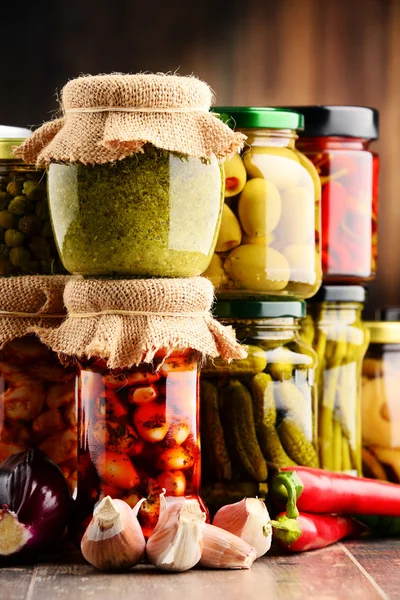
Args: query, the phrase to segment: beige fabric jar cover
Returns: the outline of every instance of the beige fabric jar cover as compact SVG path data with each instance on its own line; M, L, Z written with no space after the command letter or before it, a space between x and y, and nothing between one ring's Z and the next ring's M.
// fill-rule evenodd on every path
M45 329L58 327L64 318L65 312L63 300L63 293L68 276L22 276L18 277L0 278L0 350L13 339L21 337L33 332L36 326Z
M42 167L52 162L80 162L84 164L98 164L120 160L136 152L143 152L144 144L152 144L158 148L208 160L214 154L220 161L233 156L243 145L246 136L239 132L235 132L209 111L213 99L211 90L207 84L193 77L161 74L112 74L81 77L67 83L62 91L62 105L63 117L44 124L21 146L15 149L15 156Z
M244 348L236 340L232 328L223 326L211 316L210 311L214 298L212 285L206 278L130 280L88 279L74 277L68 281L64 294L64 300L68 313L67 319L56 329L39 328L35 330L42 341L59 354L60 358L66 362L75 356L79 359L95 357L106 360L108 368L130 368L143 362L151 363L158 350L164 350L167 356L175 350L189 348L199 352L203 358L220 356L226 360L245 358L247 354Z

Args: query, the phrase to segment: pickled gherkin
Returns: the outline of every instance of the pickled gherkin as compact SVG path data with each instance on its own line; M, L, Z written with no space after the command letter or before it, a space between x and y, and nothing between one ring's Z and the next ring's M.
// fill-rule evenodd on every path
M368 336L365 328L361 321L361 312L365 295L364 289L356 286L325 286L309 304L309 313L306 321L302 323L302 339L313 339L313 345L318 357L317 379L319 396L318 403L318 433L320 466L326 469L360 475L362 470L360 412L361 364L368 345Z
M218 359L205 365L202 375L200 402L202 424L201 433L203 454L202 477L204 489L203 493L214 511L224 503L235 502L243 498L246 485L257 485L267 491L267 470L300 464L314 466L319 464L316 433L317 415L315 380L317 358L315 352L299 338L298 319L306 312L301 302L257 302L255 308L252 302L220 302L216 306L217 316L223 324L232 326L239 340L246 344L249 354L248 359L226 363ZM257 318L251 318L253 310L257 312Z

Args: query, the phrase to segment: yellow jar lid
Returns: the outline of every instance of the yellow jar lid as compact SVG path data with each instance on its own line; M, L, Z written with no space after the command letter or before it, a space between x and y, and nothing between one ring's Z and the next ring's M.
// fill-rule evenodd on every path
M32 133L29 129L17 127L0 125L0 160L17 160L13 153L13 147L21 145Z
M369 329L370 335L370 343L393 344L400 344L400 321L365 321L364 324Z

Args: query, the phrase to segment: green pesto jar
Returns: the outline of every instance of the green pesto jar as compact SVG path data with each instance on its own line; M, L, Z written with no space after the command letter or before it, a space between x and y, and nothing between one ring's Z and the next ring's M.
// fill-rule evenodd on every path
M215 156L207 161L170 152L147 145L145 151L112 163L89 165L77 163L62 164L53 162L48 169L48 183L51 217L58 250L64 266L69 273L87 276L184 277L198 276L207 268L213 254L220 224L223 204L223 172Z

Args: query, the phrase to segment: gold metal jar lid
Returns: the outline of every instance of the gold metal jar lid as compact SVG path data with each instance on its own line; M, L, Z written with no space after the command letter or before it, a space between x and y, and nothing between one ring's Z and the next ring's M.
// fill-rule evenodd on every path
M9 126L0 125L0 160L11 160L20 161L13 155L13 147L21 145L32 133L29 129L19 127Z
M365 321L364 324L369 329L370 335L370 343L393 344L400 344L400 321Z

